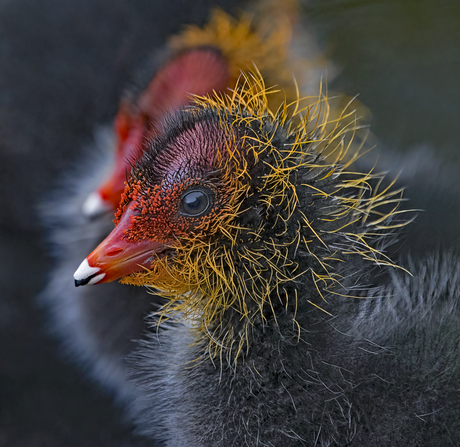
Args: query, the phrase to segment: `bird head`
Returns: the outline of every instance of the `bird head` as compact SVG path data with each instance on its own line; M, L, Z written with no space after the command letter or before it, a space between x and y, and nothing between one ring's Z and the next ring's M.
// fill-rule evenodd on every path
M329 122L326 98L320 96L312 104L303 106L300 100L289 106L286 102L274 113L268 106L269 92L258 72L250 76L244 76L231 95L195 98L195 106L170 117L167 132L152 141L143 157L134 165L116 216L116 228L85 260L75 274L76 285L107 282L123 277L123 283L154 286L156 293L168 298L162 316L179 314L193 319L201 330L212 333L211 340L226 338L234 342L234 327L228 320L245 321L246 329L240 329L240 343L245 343L244 331L257 321L262 323L291 307L296 308L299 293L314 306L321 308L332 295L346 295L354 288L359 288L364 264L394 265L383 253L385 236L400 224L391 221L399 206L402 191L379 190L380 176L372 173L358 174L348 169L356 154L349 154L357 127L352 113L343 113L340 119ZM393 205L384 213L383 206ZM369 187L374 180L376 188Z
M130 160L140 159L148 146L144 143L154 136L160 135L165 131L164 118L178 109L192 103L192 95L205 95L214 92L224 92L226 88L233 87L241 71L247 71L255 63L268 77L288 90L291 73L286 67L287 63L286 49L290 38L290 25L281 20L274 24L269 34L265 35L255 28L248 17L242 17L237 20L220 10L215 10L210 20L204 27L190 26L181 33L171 38L167 47L166 56L144 89L138 94L131 93L123 98L114 121L114 128L116 139L114 164L109 176L88 197L83 205L83 214L90 217L109 211L115 211L119 205Z

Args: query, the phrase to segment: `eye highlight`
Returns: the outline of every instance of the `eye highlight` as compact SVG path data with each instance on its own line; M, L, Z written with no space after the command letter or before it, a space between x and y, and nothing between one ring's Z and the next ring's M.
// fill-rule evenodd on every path
M182 196L179 209L180 213L187 216L191 216L196 217L201 215L209 209L212 202L212 198L211 194L201 189L197 189L195 190L191 190L187 192Z

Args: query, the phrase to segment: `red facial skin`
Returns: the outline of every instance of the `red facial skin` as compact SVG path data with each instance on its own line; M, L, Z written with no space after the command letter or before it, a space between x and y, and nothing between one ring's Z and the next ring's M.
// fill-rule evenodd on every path
M135 106L122 102L114 123L117 141L116 146L115 167L110 177L98 190L99 195L106 204L110 204L110 208L114 210L118 207L126 178L126 172L129 168L127 161L139 159L143 152L145 140L160 134L163 130L163 120L166 115L191 103L191 95L204 95L225 89L229 82L230 76L228 63L221 54L211 48L201 48L182 53L159 70L139 99Z

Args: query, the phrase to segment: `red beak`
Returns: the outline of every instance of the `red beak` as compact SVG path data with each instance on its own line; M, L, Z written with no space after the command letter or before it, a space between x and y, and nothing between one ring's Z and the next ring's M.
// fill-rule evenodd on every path
M127 207L122 217L117 225L114 229L107 237L81 264L74 275L75 283L76 286L85 285L92 285L102 283L110 282L128 275L132 273L142 271L146 268L150 268L158 253L171 246L170 244L161 243L154 241L150 241L132 242L125 239L125 231L129 228L134 211Z

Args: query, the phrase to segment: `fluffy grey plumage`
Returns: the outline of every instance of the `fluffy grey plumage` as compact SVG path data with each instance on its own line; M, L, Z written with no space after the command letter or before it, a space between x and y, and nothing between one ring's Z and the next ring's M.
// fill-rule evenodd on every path
M436 256L409 265L414 277L394 271L385 276L385 285L371 289L374 299L337 301L332 309L335 315L333 319L312 310L299 315L299 324L308 324L300 342L281 335L283 322L279 320L280 331L267 329L253 345L249 362L234 368L226 366L222 369L206 361L197 367L190 366L199 354L188 346L195 341L191 329L184 325L152 335L144 341L137 355L130 360L136 373L134 382L141 392L136 409L142 432L164 442L168 446L372 446L387 447L401 445L414 447L453 446L459 442L460 425L458 418L460 363L458 344L460 337L459 311L457 305L459 297L460 263L458 257L448 254L442 257Z

